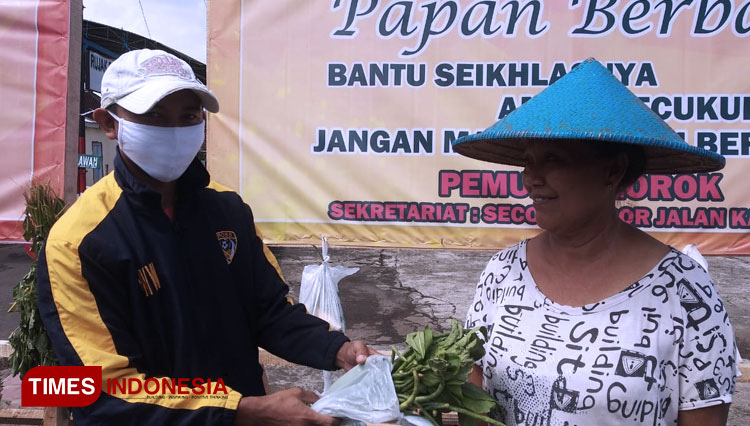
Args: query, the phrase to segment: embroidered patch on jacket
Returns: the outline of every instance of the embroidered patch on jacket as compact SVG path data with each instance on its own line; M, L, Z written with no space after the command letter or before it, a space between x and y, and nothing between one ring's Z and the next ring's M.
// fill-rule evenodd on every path
M139 286L146 296L150 296L152 295L161 288L160 282L154 266L152 262L145 266L138 269L138 278Z
M221 231L216 233L218 240L223 252L227 262L227 265L231 263L236 252L237 246L237 239L236 234L232 231Z

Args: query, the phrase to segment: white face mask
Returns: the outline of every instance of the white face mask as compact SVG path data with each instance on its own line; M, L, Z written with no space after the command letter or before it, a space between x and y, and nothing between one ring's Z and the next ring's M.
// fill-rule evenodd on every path
M118 122L118 144L121 151L151 177L162 182L174 181L184 173L200 149L204 140L205 121L195 125L182 127L163 127L147 125L132 122L119 117L108 111Z

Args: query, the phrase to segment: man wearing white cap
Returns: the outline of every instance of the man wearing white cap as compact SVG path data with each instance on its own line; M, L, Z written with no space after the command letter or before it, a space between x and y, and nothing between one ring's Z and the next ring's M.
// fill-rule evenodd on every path
M306 404L317 399L316 395L296 388L265 396L258 356L259 346L290 361L321 369L350 368L375 352L362 342L350 342L343 334L329 331L328 324L306 313L304 306L293 304L274 258L256 234L251 210L236 193L211 181L207 172L196 156L205 138L205 109L215 114L220 109L217 99L194 75L187 62L157 49L128 52L113 62L103 76L101 106L92 115L106 135L118 143L114 171L87 190L52 228L38 265L39 311L61 365L102 366L102 394L93 405L73 409L75 425L151 424L155 425L336 424L336 419L313 412Z

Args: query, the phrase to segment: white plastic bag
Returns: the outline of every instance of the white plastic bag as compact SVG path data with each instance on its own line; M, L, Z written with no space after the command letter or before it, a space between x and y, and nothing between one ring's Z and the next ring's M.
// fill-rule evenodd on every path
M345 277L355 273L360 269L355 267L333 266L329 264L328 248L326 236L322 236L322 256L323 260L320 265L306 265L303 271L301 282L299 302L305 305L308 312L328 322L332 330L345 331L345 321L342 307L338 293L338 282ZM330 387L332 379L332 372L323 371L324 392Z
M682 252L690 257L702 266L705 271L708 271L708 265L706 260L703 256L698 249L696 244L687 244L682 250Z
M382 355L372 355L367 358L365 364L356 366L342 376L312 405L312 409L319 413L335 417L348 419L351 421L344 421L341 425L361 425L357 422L380 423L396 420L401 417L398 399L391 375L392 366L389 358Z
M356 273L360 268L340 266L330 266L329 261L327 239L323 235L322 240L322 252L323 262L319 265L308 265L304 268L301 282L299 302L305 305L310 313L328 322L333 330L345 331L345 323L343 311L338 293L338 282L345 277Z

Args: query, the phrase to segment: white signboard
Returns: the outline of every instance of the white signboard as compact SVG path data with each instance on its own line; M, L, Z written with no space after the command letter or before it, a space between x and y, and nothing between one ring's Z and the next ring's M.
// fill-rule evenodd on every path
M101 92L101 80L105 71L114 60L103 56L89 50L88 60L89 64L89 80L88 89L98 92Z
M83 154L79 154L78 161L78 167L80 168L97 169L101 167L101 156Z

